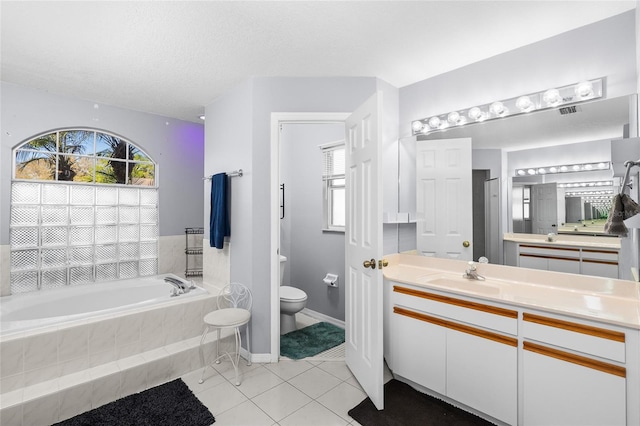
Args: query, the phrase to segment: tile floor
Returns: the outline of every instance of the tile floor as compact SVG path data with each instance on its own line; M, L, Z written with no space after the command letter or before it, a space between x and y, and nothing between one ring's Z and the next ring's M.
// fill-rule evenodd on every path
M244 360L240 361L241 385L235 386L235 374L229 361L215 366L215 370L208 368L203 385L198 383L202 373L202 368L181 377L194 393L208 408L216 419L215 426L260 426L264 425L301 426L331 426L360 425L346 413L364 399L366 395L346 365L344 359L344 349L341 357L330 354L325 356L328 360L324 360L322 356L301 360L281 359L279 363L246 365ZM319 321L300 312L296 317L298 329ZM391 376L386 370L387 377L385 381Z
M294 426L312 425L331 426L360 425L346 413L367 397L343 361L330 361L282 360L278 363L248 365L241 360L242 382L240 386L234 386L235 375L230 363L226 362L215 366L215 370L208 368L203 385L198 383L202 373L200 369L182 376L184 381L216 418L215 426L239 425L246 426L273 425Z

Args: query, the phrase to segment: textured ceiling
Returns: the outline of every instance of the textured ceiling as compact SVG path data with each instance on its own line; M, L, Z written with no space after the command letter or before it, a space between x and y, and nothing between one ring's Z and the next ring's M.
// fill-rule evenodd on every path
M112 2L4 1L0 2L1 26L1 80L106 104L193 121L203 112L205 106L249 76L376 76L399 88L512 49L633 9L636 1L318 1L313 2L297 1L280 2L264 1L132 1Z

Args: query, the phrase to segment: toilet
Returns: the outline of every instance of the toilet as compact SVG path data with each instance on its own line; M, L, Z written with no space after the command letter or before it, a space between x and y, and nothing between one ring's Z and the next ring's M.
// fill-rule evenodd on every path
M280 255L280 334L282 335L297 329L295 318L295 314L300 311L306 306L307 294L302 290L294 287L282 285L284 280L284 269L287 258L284 256Z

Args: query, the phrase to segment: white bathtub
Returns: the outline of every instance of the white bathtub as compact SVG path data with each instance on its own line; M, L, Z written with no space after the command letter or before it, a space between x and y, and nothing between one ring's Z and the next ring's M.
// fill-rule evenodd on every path
M172 297L173 286L164 281L164 277L180 278L171 273L150 277L144 277L72 287L7 296L0 298L0 335L37 328L42 326L57 325L67 322L107 315L113 315L130 309L179 300L208 293L203 288L197 287L189 292Z

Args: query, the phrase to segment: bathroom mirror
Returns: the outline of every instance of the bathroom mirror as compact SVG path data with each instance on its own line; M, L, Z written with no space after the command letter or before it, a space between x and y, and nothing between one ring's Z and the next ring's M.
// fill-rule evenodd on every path
M492 215L474 214L474 242L476 246L487 244L502 245L502 235L506 232L522 232L526 230L514 226L513 203L513 189L527 185L555 182L562 183L579 181L586 182L609 180L614 184L606 189L617 191L617 181L612 178L612 170L553 175L533 176L529 179L519 179L515 177L516 169L523 167L538 167L596 161L611 161L611 140L625 138L625 129L630 121L630 98L625 96L576 105L574 113L564 114L558 109L548 110L454 128L429 134L403 138L398 143L399 156L398 217L402 218L408 212L408 224L398 226L398 251L411 250L411 240L415 244L415 224L410 223L416 208L415 157L416 140L429 140L463 138L472 138L472 160L475 180L497 179L499 188L499 224L485 227ZM500 263L501 257L495 254L489 260L493 263ZM474 253L474 259L484 252L484 248L478 248ZM483 203L473 209L484 209Z

